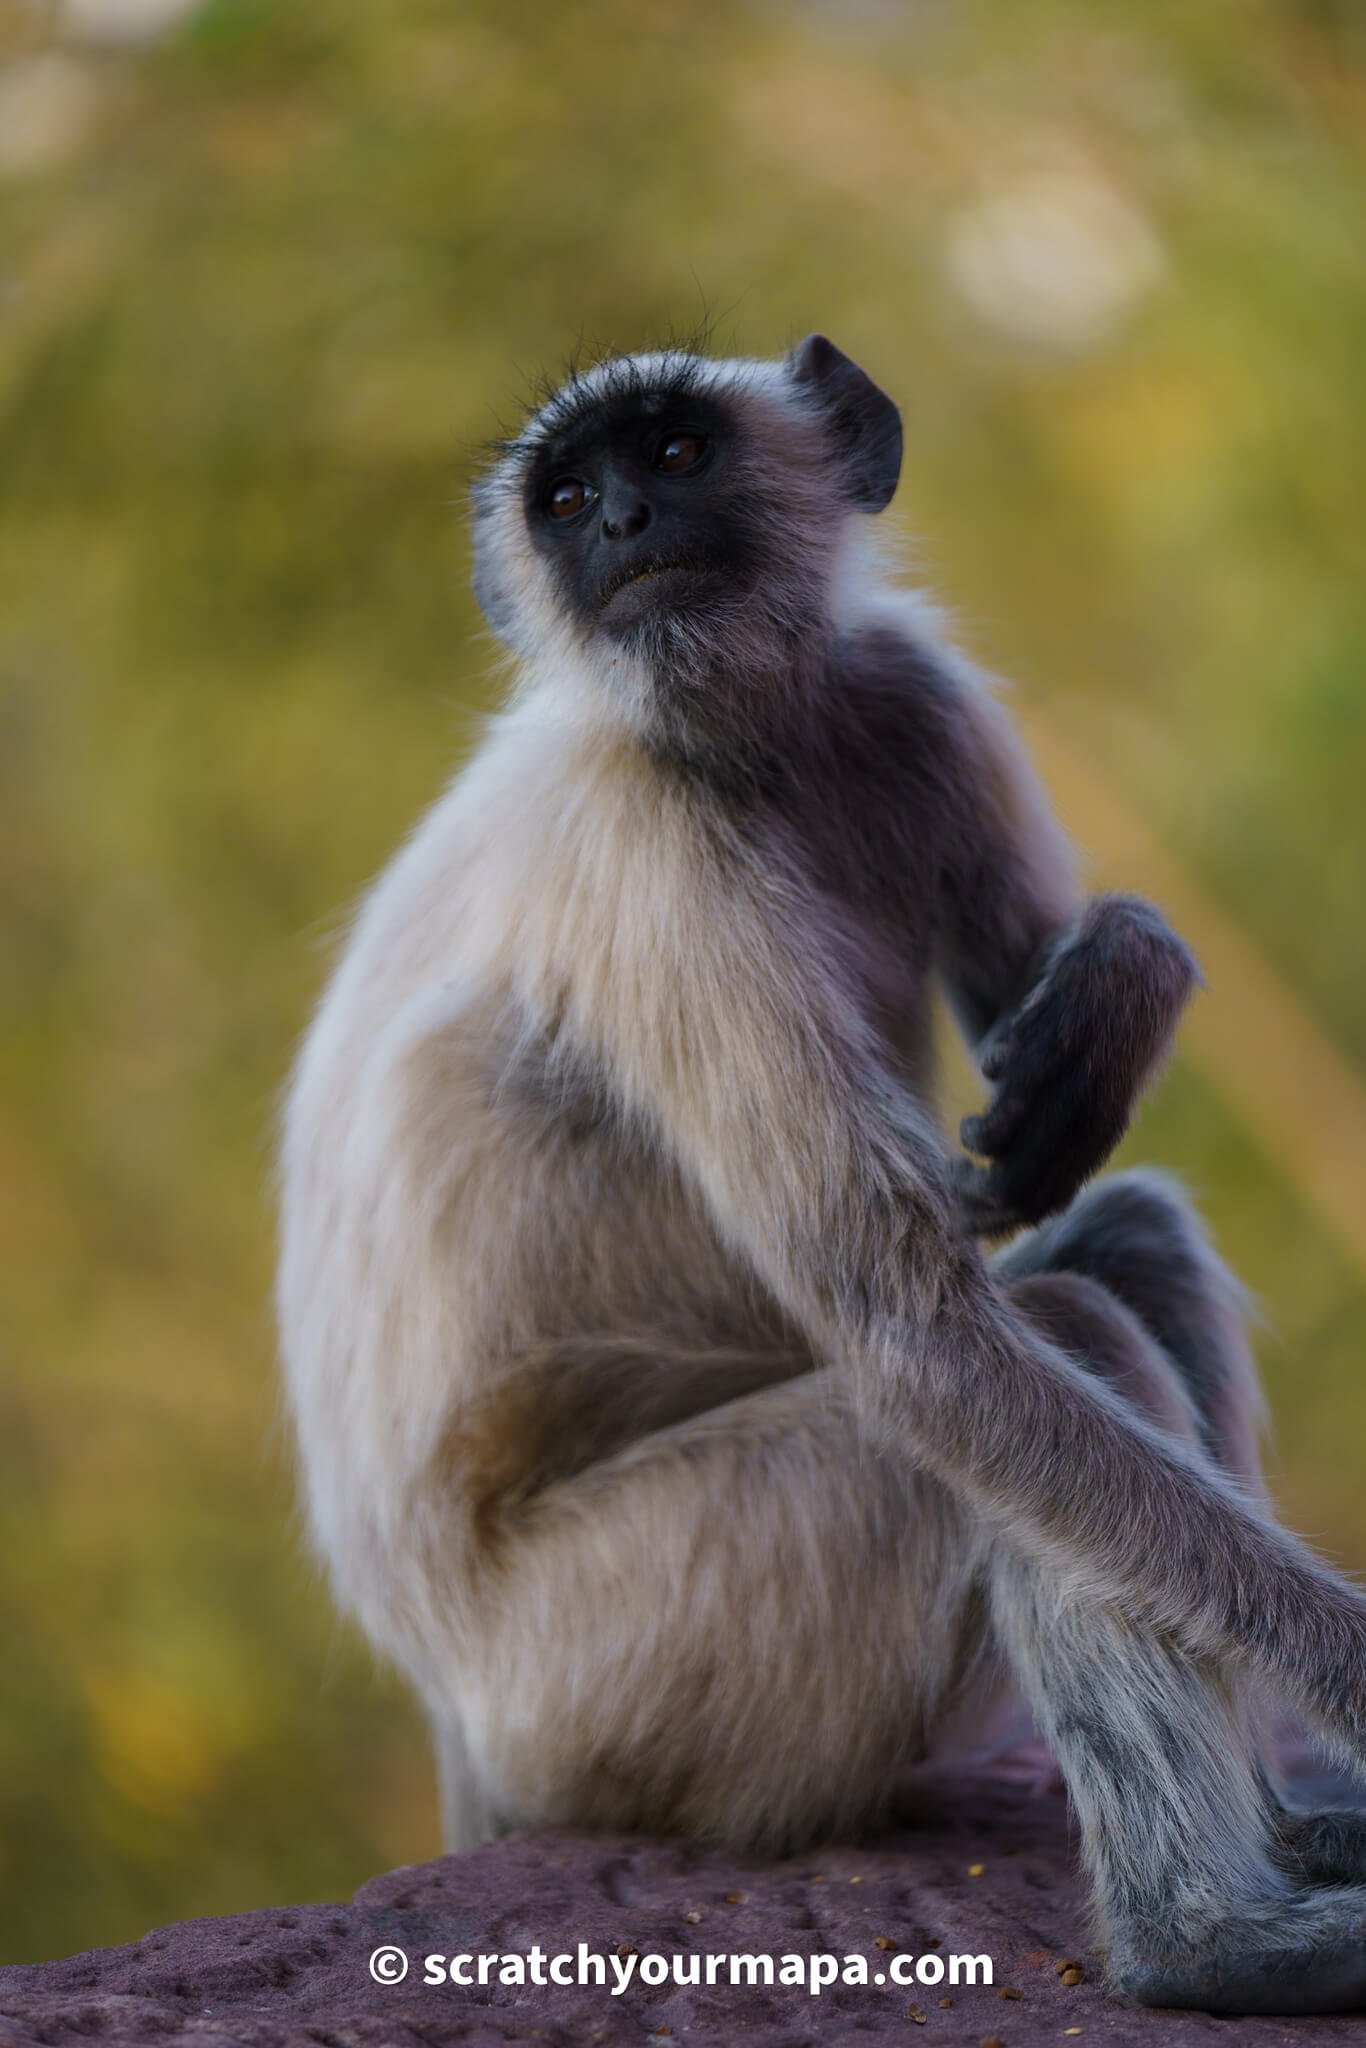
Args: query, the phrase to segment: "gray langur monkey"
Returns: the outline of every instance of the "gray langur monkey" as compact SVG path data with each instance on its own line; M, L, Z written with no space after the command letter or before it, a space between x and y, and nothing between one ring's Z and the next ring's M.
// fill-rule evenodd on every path
M999 1687L1022 1688L1067 1777L1114 1985L1148 2003L1284 2013L1366 2004L1366 1825L1348 1813L1292 1817L1277 1796L1256 1736L1267 1701L1295 1707L1357 1771L1366 1770L1366 1601L1272 1519L1256 1465L1257 1390L1234 1283L1171 1183L1131 1172L1082 1189L1116 1143L1197 978L1189 952L1152 907L1128 895L1078 896L1064 842L999 705L918 599L890 585L871 537L898 480L902 427L891 400L819 335L776 363L643 354L573 375L506 447L475 493L475 592L518 664L508 708L365 901L297 1064L284 1133L279 1322L314 1536L343 1602L416 1686L434 1730L450 1847L529 1822L684 1832L775 1851L877 1819L903 1766ZM995 1092L954 1158L934 1118L929 997L941 985ZM976 1243L1026 1226L993 1262Z

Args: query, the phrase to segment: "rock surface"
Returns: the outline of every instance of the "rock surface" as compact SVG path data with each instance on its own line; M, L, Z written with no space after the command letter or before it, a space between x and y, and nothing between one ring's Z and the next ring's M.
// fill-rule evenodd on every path
M1239 2043L1239 2048L1362 2040L1361 2019L1237 2020L1142 2010L1103 1993L1086 1935L1082 1887L1070 1849L1065 1804L1034 1753L964 1778L940 1773L916 1790L914 1826L870 1841L771 1863L738 1860L674 1841L535 1832L373 1879L349 1906L317 1905L185 1922L123 1947L0 1972L0 2048L66 2048L66 2044L196 2043L201 2048L491 2048L504 2043L620 2044L672 2038L699 2048L791 2048L863 2038L967 2044L1088 2044ZM818 1995L785 1985L643 1985L637 1973L645 1956L692 1958L736 1954L863 1957L868 1984L835 1983ZM422 1982L426 1956L573 1954L579 1944L633 1969L627 1989L499 1983L465 1989ZM890 1970L934 1952L990 1956L994 1983L894 1987ZM411 1965L403 1983L373 1982L369 1958L382 1945L402 1950ZM1058 1963L1078 1962L1084 1981L1063 1983Z

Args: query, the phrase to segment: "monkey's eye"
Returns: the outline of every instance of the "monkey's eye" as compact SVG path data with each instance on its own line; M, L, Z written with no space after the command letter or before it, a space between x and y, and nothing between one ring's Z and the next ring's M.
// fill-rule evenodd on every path
M681 475L697 467L707 450L707 441L699 433L677 432L665 436L656 447L653 458L653 468L668 475Z
M586 509L598 495L592 487L579 478L565 477L560 479L552 486L547 502L547 509L550 517L555 520L565 520L573 518Z

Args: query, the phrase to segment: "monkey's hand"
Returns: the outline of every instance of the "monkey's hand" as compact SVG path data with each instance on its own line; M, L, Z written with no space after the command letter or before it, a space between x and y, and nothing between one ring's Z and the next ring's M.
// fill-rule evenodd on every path
M1075 925L1052 949L1039 979L1018 1009L995 1025L980 1055L981 1072L996 1088L985 1113L962 1122L962 1143L989 1164L956 1158L954 1171L963 1217L973 1234L994 1236L1062 1210L1085 1181L1101 1167L1123 1135L1140 1089L1170 1045L1180 1013L1200 978L1194 957L1155 908L1136 897L1107 894L1091 900Z

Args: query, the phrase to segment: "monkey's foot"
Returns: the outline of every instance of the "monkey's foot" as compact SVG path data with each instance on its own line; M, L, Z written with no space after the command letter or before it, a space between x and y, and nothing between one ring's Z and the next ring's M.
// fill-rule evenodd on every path
M1366 1811L1346 1809L1299 1813L1287 1812L1277 1818L1277 1832L1283 1845L1283 1854L1278 1858L1294 1877L1317 1883L1366 1885Z
M1145 2005L1241 2015L1300 2015L1366 2011L1366 1886L1303 1893L1274 1909L1267 1908L1209 1929L1191 1950L1180 1956L1113 1958L1116 1987Z

